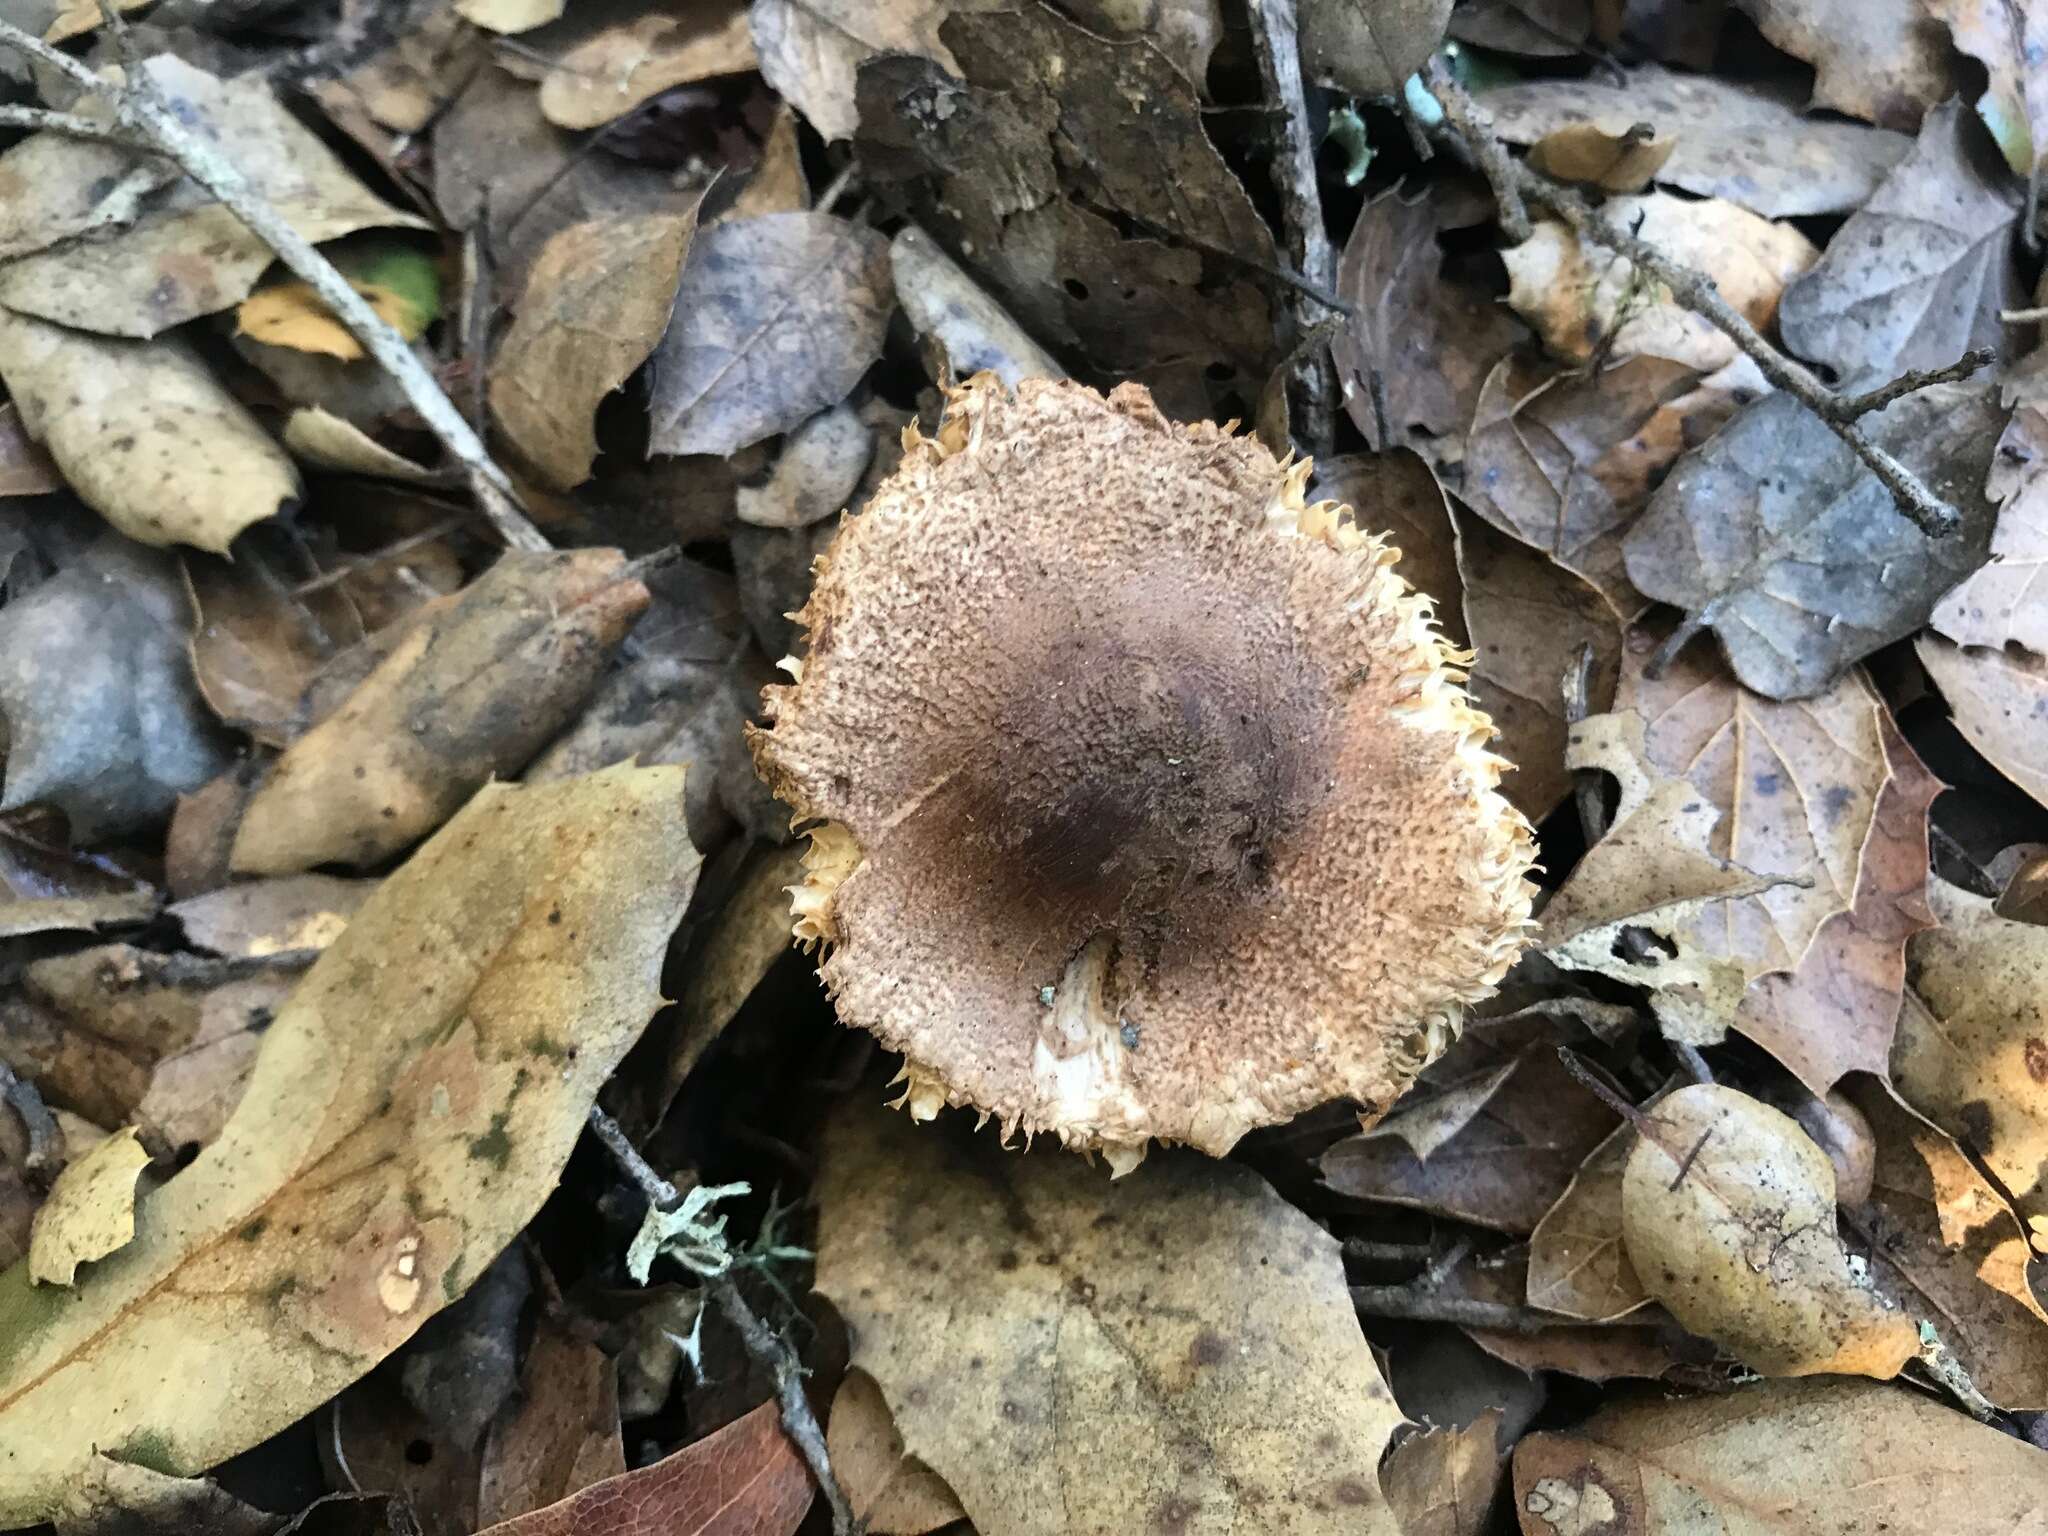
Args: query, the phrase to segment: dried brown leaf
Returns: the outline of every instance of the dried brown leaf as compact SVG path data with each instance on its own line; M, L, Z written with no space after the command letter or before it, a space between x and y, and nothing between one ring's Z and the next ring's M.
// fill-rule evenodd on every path
M40 495L63 489L64 482L49 454L29 435L22 422L19 408L11 402L0 407L0 497Z
M1729 1393L1686 1399L1647 1397L1614 1402L1570 1433L1542 1433L1525 1438L1514 1454L1514 1493L1523 1536L1720 1536L1833 1536L1846 1531L1912 1530L1936 1520L1947 1536L2038 1536L2043 1529L2041 1451L1925 1397L1881 1382L1816 1380L1761 1383Z
M1920 0L1736 0L1772 44L1816 69L1811 106L1830 109L1908 133L1921 125L1922 116L1954 93L1959 79L1939 28L1931 23Z
M1909 152L1912 141L1904 134L1804 114L1796 92L1776 83L1680 73L1645 64L1624 70L1619 84L1598 77L1527 80L1485 92L1482 99L1498 133L1511 144L1528 145L1572 124L1592 125L1618 137L1640 121L1676 144L1656 180L1703 197L1724 198L1768 218L1843 212L1862 206L1891 167Z
M1711 1338L1764 1375L1856 1374L1890 1379L1919 1351L1918 1329L1910 1316L1889 1306L1853 1268L1835 1228L1836 1181L1832 1162L1789 1117L1731 1088L1699 1083L1676 1089L1648 1113L1623 1173L1622 1230L1631 1264L1646 1290L1690 1329Z
M880 1384L909 1452L944 1477L983 1536L1089 1529L1223 1531L1255 1514L1261 1529L1394 1536L1395 1524L1377 1486L1377 1460L1401 1414L1380 1379L1352 1310L1336 1242L1247 1169L1186 1154L1156 1154L1117 1182L1057 1148L1007 1154L960 1115L928 1128L863 1104L830 1127L820 1189L818 1286L849 1324L854 1362Z
M1671 157L1678 140L1640 131L1635 121L1615 132L1593 121L1565 124L1548 132L1531 147L1529 165L1555 179L1581 184L1609 193L1631 194L1645 191Z
M685 214L607 219L572 226L552 236L535 260L509 333L501 343L491 369L490 403L499 424L547 485L566 490L588 479L599 449L593 423L598 406L649 357L670 323L686 259L696 232L695 207Z
M2000 647L2015 643L2034 653L2048 652L2048 536L2048 473L2043 472L2043 457L2048 454L2048 403L2022 398L1998 439L1984 485L1985 494L2000 504L1990 542L1988 561L1940 599L1929 620L1931 627L1960 645Z
M1299 12L1303 72L1313 84L1331 86L1352 95L1399 96L1408 77L1422 68L1443 40L1453 0L1382 0L1368 9L1350 0L1306 0Z
M716 76L751 71L757 64L745 0L716 0L673 15L658 7L644 14L605 27L562 51L541 81L539 103L544 116L559 127L575 130L603 127L668 89Z
M329 863L376 865L434 829L490 779L516 772L555 734L596 686L606 661L650 599L617 551L587 549L560 553L508 555L455 599L408 627L367 676L280 757L245 809L230 861L236 874L289 874Z
M660 1460L587 1488L553 1505L492 1525L478 1536L792 1536L812 1503L814 1490L807 1467L782 1431L775 1404L768 1401L738 1420Z
M63 1507L52 1516L57 1536L142 1536L153 1531L205 1532L209 1536L274 1536L279 1518L241 1501L210 1480L177 1477L105 1455L97 1455L65 1495Z
M778 94L795 105L827 141L852 137L859 121L855 106L856 77L862 63L884 53L910 53L934 60L956 76L960 68L938 36L948 7L939 0L752 0L751 30L763 77Z
M1653 1300L1635 1272L1622 1237L1622 1186L1624 1170L1638 1137L1634 1127L1622 1123L1586 1157L1570 1184L1537 1225L1530 1238L1527 1278L1528 1305L1591 1322L1608 1323L1640 1310Z
M136 1180L150 1159L132 1126L104 1139L82 1155L74 1157L59 1174L32 1225L27 1264L31 1284L72 1287L80 1265L105 1258L130 1242L135 1234Z
M1497 1445L1502 1411L1492 1407L1462 1428L1429 1429L1401 1440L1383 1462L1380 1473L1381 1484L1402 1536L1484 1536L1507 1469L1507 1454Z
M1866 388L1909 370L1945 367L1973 347L1999 347L2003 336L1998 312L2024 302L2011 242L2020 211L2020 195L2001 165L1985 165L1970 136L1977 132L1955 100L1930 113L1912 152L1837 233L1819 262L1785 293L1779 320L1786 344L1795 352Z
M541 1205L577 1138L594 1095L658 1005L659 966L697 868L682 825L679 773L629 767L554 786L487 789L373 896L271 1025L248 1092L219 1140L143 1204L137 1238L58 1302L15 1268L0 1278L0 1432L11 1452L0 1464L0 1520L32 1521L46 1514L97 1447L186 1472L214 1464L289 1424L368 1370L468 1285Z
M783 213L721 223L693 239L674 300L675 317L653 355L650 382L651 452L728 454L793 426L843 399L878 354L893 300L886 239L863 226L820 213Z
M560 1320L549 1317L536 1330L521 1370L519 1400L490 1427L481 1455L477 1523L485 1527L548 1506L627 1470L621 1432L616 1363L597 1345L574 1335Z
M1957 49L1983 64L1988 76L1986 89L1973 106L1998 142L2011 169L2022 178L2030 175L2043 151L2048 149L2048 85L2039 66L2048 55L2048 10L2034 0L1927 0L1927 12L1946 23Z
M2030 651L1957 646L1930 633L1916 641L1916 654L1949 706L1956 726L1980 753L2005 776L2041 804L2048 805L2048 660Z
M827 1448L835 1473L841 1481L856 1516L877 1536L923 1536L966 1516L955 1494L931 1469L905 1454L902 1440L878 1385L865 1371L849 1370L833 1400L827 1431Z
M43 443L77 495L129 538L151 545L186 544L221 554L244 528L273 515L300 494L300 480L289 459L181 338L142 342L93 336L0 309L0 372L31 436Z
M193 946L234 958L253 958L302 949L322 950L335 941L375 887L375 881L306 874L243 882L172 904L167 913L182 924L187 941Z
M202 697L220 720L265 745L282 748L303 728L302 699L311 680L341 649L363 638L357 610L332 588L303 601L292 592L290 582L261 550L244 547L233 562L194 555L181 562L196 623L189 643L192 675Z

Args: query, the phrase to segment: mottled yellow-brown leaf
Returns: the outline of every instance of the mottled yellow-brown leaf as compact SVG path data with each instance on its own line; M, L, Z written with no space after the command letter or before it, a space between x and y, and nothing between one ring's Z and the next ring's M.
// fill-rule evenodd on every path
M24 1263L0 1279L0 1527L44 1519L97 1449L178 1473L200 1471L270 1436L365 1373L472 1282L550 1193L597 1092L660 1003L659 969L699 865L685 831L679 769L622 767L542 786L490 786L376 892L309 973L267 1033L247 1093L217 1141L138 1208L135 1240L85 1272L71 1293L31 1286Z
M137 1176L150 1160L133 1126L106 1138L64 1167L32 1225L28 1261L31 1282L64 1287L73 1285L78 1267L113 1253L133 1239Z

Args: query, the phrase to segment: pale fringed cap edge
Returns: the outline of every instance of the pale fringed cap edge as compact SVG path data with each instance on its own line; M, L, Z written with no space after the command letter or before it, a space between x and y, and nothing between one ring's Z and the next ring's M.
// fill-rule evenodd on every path
M913 1050L905 1050L897 1104L919 1120L932 1119L943 1106L968 1107L998 1119L1005 1140L1051 1133L1073 1150L1103 1153L1114 1173L1135 1168L1152 1140L1179 1140L1221 1156L1250 1128L1278 1122L1320 1101L1351 1096L1381 1112L1456 1037L1465 1007L1488 997L1530 940L1534 841L1526 820L1497 790L1502 772L1512 766L1491 750L1494 723L1470 701L1464 686L1473 657L1452 645L1436 628L1432 598L1416 592L1392 569L1400 551L1358 525L1349 507L1332 501L1308 502L1309 463L1277 460L1257 450L1276 472L1263 523L1276 538L1312 539L1359 563L1352 604L1392 613L1404 655L1411 651L1431 664L1401 678L1413 694L1388 713L1414 730L1450 738L1451 773L1475 827L1483 829L1485 854L1471 876L1486 914L1469 973L1440 987L1438 1003L1424 1011L1369 1072L1319 1083L1314 1099L1233 1091L1204 1104L1172 1137L1150 1127L1141 1105L1112 1116L1071 1119L1040 1115L1023 1103L985 1104ZM765 690L770 729L749 729L749 740L763 778L793 809L792 826L809 837L803 884L791 888L794 936L808 949L834 946L841 938L836 908L839 889L863 864L863 852L851 828L823 814L793 775L780 771L772 723L786 717L801 690L804 663L793 656L782 663L795 682ZM979 448L1005 395L998 380L984 373L950 390L936 436L906 428L903 474ZM1208 422L1179 429L1198 442L1245 442ZM821 619L817 596L796 617L807 638L815 638ZM837 545L819 557L815 575L823 585Z

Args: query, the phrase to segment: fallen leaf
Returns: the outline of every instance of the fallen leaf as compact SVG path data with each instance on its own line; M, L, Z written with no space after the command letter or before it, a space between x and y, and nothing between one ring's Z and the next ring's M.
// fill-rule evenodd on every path
M939 37L939 26L948 9L942 0L752 0L750 22L761 74L775 92L795 105L827 141L852 138L859 121L855 106L856 78L861 64L881 54L908 53L931 59L958 76L959 66Z
M1503 781L1502 791L1533 823L1541 820L1571 792L1573 779L1564 762L1567 728L1563 680L1577 668L1581 648L1590 646L1595 658L1588 685L1588 708L1599 713L1611 702L1619 665L1622 632L1610 608L1589 585L1478 518L1467 517L1458 522L1458 555L1466 627L1474 654L1469 691L1499 730L1500 750L1518 769Z
M1938 29L1929 25L1920 0L1736 0L1772 44L1814 68L1816 75L1811 106L1830 109L1908 133L1957 89L1957 76Z
M187 596L174 559L104 533L49 581L0 608L0 708L7 725L4 808L48 804L64 812L73 841L86 843L160 822L169 815L177 795L211 779L229 761L226 746L193 685L186 654L191 621Z
M1307 0L1300 8L1299 22L1303 72L1313 84L1332 87L1352 95L1399 96L1407 79L1421 69L1443 41L1453 0L1384 0L1368 9L1348 0Z
M2044 149L2048 149L2048 84L2044 84L2039 65L2048 54L2048 10L2031 0L1927 0L1926 10L1947 25L1957 49L1985 65L1988 86L1974 104L1978 116L1992 132L2014 173L2028 177Z
M874 449L874 432L856 411L843 404L814 415L789 434L765 482L739 486L736 511L740 522L763 528L802 529L845 511L868 466Z
M375 238L362 242L342 242L324 253L371 309L408 342L416 341L441 313L439 269L433 254L388 238ZM295 278L265 285L237 306L237 331L262 343L353 361L367 356L362 344L311 285Z
M616 1363L595 1344L576 1336L562 1321L545 1317L534 1334L521 1370L519 1401L491 1426L481 1456L477 1523L486 1527L545 1507L627 1471L621 1433Z
M2048 660L2027 651L1959 647L1935 635L1924 635L1916 642L1915 653L1949 706L1957 729L1998 771L2042 805L2048 805L2048 751L2043 747L2042 722L2048 721Z
M22 422L19 408L11 402L0 407L0 497L40 495L64 489L64 482L53 460L28 433Z
M1635 619L1648 602L1627 578L1622 537L1649 496L1651 476L1678 455L1683 441L1653 441L1653 427L1666 410L1693 393L1699 374L1683 364L1644 355L1589 377L1554 373L1517 352L1500 359L1481 387L1466 444L1462 480L1453 484L1469 505L1495 527L1528 543L1592 586L1623 621Z
M1924 626L1938 599L1983 562L1991 541L1993 509L1980 490L2004 416L1991 385L1948 384L1917 390L1869 421L1866 430L1960 514L1960 526L1950 534L1924 533L1898 506L1891 492L1825 424L1787 394L1773 394L1744 409L1704 446L1680 459L1623 541L1628 576L1646 595L1688 610L1689 621L1714 629L1739 680L1757 692L1780 699L1810 696L1830 686L1847 666Z
M1994 903L1934 878L1929 885L1929 902L1940 926L1915 936L1908 948L1911 987L1891 1056L1891 1077L1903 1099L1976 1155L2014 1201L2024 1221L2048 1219L2048 1186L2042 1179L2048 1156L2048 1028L2048 929L1999 917Z
M1886 173L1910 151L1912 140L1902 133L1805 115L1796 92L1775 81L1736 80L1668 71L1652 63L1622 70L1618 84L1595 77L1527 80L1485 91L1480 98L1500 136L1515 145L1533 145L1562 128L1585 123L1617 137L1642 121L1676 146L1655 179L1703 197L1723 198L1770 219L1851 211L1865 204Z
M827 1426L827 1447L832 1466L863 1529L881 1536L923 1536L966 1516L953 1491L928 1467L908 1456L880 1388L865 1371L849 1370L834 1397Z
M150 1159L132 1126L104 1139L83 1155L75 1158L59 1174L33 1224L27 1261L28 1278L32 1284L72 1287L79 1265L102 1259L128 1244L135 1236L136 1179Z
M479 1473L478 1449L434 1423L407 1398L396 1370L374 1371L341 1392L321 1413L320 1449L329 1478L406 1510L419 1536L467 1536L475 1530Z
M784 213L718 224L692 240L674 303L675 317L653 354L650 379L650 452L726 454L792 427L817 411L840 402L878 355L892 302L887 240L865 227L818 213Z
M1460 648L1468 647L1454 524L1442 486L1422 455L1409 449L1395 449L1376 454L1336 455L1316 460L1311 486L1312 498L1337 500L1352 507L1362 527L1382 536L1399 554L1398 573L1410 586L1432 598L1439 628Z
M1255 1508L1260 1528L1394 1535L1394 1521L1377 1488L1377 1461L1401 1415L1378 1375L1350 1304L1337 1243L1243 1166L1160 1152L1118 1182L1059 1149L1007 1154L959 1115L931 1128L862 1104L830 1125L819 1191L818 1287L847 1321L855 1365L878 1381L909 1453L943 1477L983 1536L1078 1530L1225 1530Z
M1723 331L1681 303L1624 257L1586 243L1561 219L1536 221L1529 238L1501 253L1512 282L1508 302L1530 323L1553 354L1571 362L1618 362L1641 356L1663 358L1708 374L1734 361L1739 349ZM1725 199L1693 200L1662 192L1609 200L1603 210L1612 223L1707 276L1731 306L1761 332L1771 329L1785 286L1812 266L1821 253L1792 225L1772 223Z
M43 33L43 41L55 44L96 31L102 24L104 13L95 0L60 0L55 15ZM115 0L115 9L123 14L139 10L150 4L153 0Z
M430 617L411 625L362 681L281 756L248 804L235 839L230 865L236 874L290 874L330 861L359 867L379 863L436 828L491 778L516 772L557 732L596 687L606 662L650 599L617 551L587 549L539 555L512 553Z
M0 303L12 311L101 335L148 339L177 324L239 304L277 257L268 244L196 183L181 178L117 232L89 242L65 243L0 264ZM261 71L222 81L167 53L144 61L140 69L164 102L188 127L227 154L252 187L303 238L319 244L369 227L426 228L425 221L374 196L314 134L289 113ZM39 208L70 194L60 187L37 187L8 214L9 225L33 228ZM105 146L94 146L78 166L95 186L103 184ZM121 164L132 167L140 156L121 150Z
M2011 244L2021 199L2001 166L1982 166L1969 137L1974 131L1957 100L1931 111L1913 149L1832 239L1820 261L1785 293L1779 320L1786 345L1804 358L1827 366L1852 386L1869 387L1909 370L1947 367L1972 347L1998 348L2003 338L1999 312L2024 302Z
M1412 1207L1519 1235L1527 1233L1563 1192L1578 1166L1611 1128L1612 1114L1564 1070L1552 1045L1532 1045L1464 1126L1438 1146L1420 1154L1401 1135L1402 1108L1370 1131L1336 1143L1319 1160L1323 1179L1330 1188L1349 1196Z
M567 0L453 0L453 9L466 20L488 31L501 34L515 34L530 31L560 17L566 8Z
M1445 275L1438 240L1454 205L1444 193L1426 190L1408 198L1394 187L1367 202L1354 223L1338 262L1337 293L1357 310L1331 343L1347 412L1374 451L1412 443L1416 429L1435 437L1463 430L1470 422L1483 380L1524 334L1511 312L1481 290Z
M491 1526L478 1536L792 1536L812 1503L814 1490L807 1467L783 1432L774 1402L769 1403L661 1460L594 1485L552 1505Z
M1219 0L1070 0L1065 9L1085 27L1099 34L1145 42L1168 58L1198 91L1204 88L1211 56L1224 36L1227 27Z
M243 882L172 904L167 913L182 925L187 941L195 947L233 958L258 958L296 950L323 950L335 941L377 885L375 881L346 879L327 875L305 874Z
M908 225L890 242L891 267L897 299L913 328L939 348L954 378L967 379L982 371L994 371L1008 389L1029 377L1065 378L1063 368L1030 337L972 277L916 225Z
M1984 494L2000 504L1986 562L1938 601L1929 620L1930 626L1960 645L2002 647L2014 642L2036 654L2048 652L2048 602L2037 588L2048 562L2048 474L2043 473L2044 450L2048 450L2048 414L2042 404L2022 399L1999 437L1984 485Z
M599 449L594 428L596 410L652 354L668 327L696 227L696 208L685 214L615 218L570 226L551 238L534 261L510 331L500 345L491 369L490 400L493 413L520 453L552 488L568 489L588 479Z
M1912 1317L1887 1305L1855 1269L1835 1229L1836 1180L1832 1162L1789 1117L1731 1088L1699 1083L1676 1089L1646 1115L1623 1173L1623 1235L1631 1264L1646 1289L1689 1329L1713 1339L1753 1369L1771 1377L1831 1373L1891 1378L1919 1351L1919 1332Z
M2048 1316L2034 1296L2026 1273L2031 1251L2021 1224L1951 1139L1901 1107L1875 1078L1857 1082L1851 1096L1876 1133L1876 1160L1870 1200L1851 1214L1869 1242L1874 1281L1897 1305L1930 1322L1982 1394L2002 1408L2032 1409L2048 1401Z
M1532 145L1528 158L1530 166L1555 179L1585 185L1610 193L1631 194L1645 192L1677 148L1677 139L1659 136L1639 119L1616 131L1595 122L1570 123L1554 129Z
M140 342L93 336L0 309L0 371L30 435L44 444L75 493L130 538L151 545L185 544L222 554L243 529L276 513L300 494L300 481L288 457L267 437L246 409L222 388L188 344L177 338Z
M1935 923L1928 905L1929 807L1945 787L1922 763L1887 712L1879 719L1890 775L1881 792L1862 854L1853 903L1824 921L1795 969L1753 981L1734 1018L1734 1028L1761 1046L1816 1095L1823 1095L1849 1071L1884 1076L1904 992L1907 941Z
M318 406L294 410L286 420L281 436L285 447L299 462L331 473L366 476L419 485L444 484L447 477L383 446L353 423Z
M1538 58L1559 58L1577 55L1590 40L1594 24L1593 7L1587 0L1468 0L1452 12L1449 33L1459 41L1498 51Z
M204 1531L209 1536L272 1536L278 1527L278 1517L252 1507L209 1480L176 1477L102 1454L94 1456L51 1519L58 1536L122 1536L153 1531Z
M1381 1466L1380 1483L1402 1536L1485 1536L1507 1470L1507 1457L1497 1444L1502 1412L1492 1407L1462 1428L1427 1429L1398 1441Z
M1593 1382L1621 1379L1670 1380L1685 1376L1696 1382L1718 1383L1716 1346L1686 1333L1661 1306L1652 1305L1618 1323L1599 1325L1574 1323L1560 1317L1553 1325L1530 1331L1506 1331L1467 1326L1461 1330L1490 1356L1523 1372L1559 1371ZM1527 1269L1515 1248L1478 1261L1468 1260L1454 1267L1435 1287L1445 1295L1523 1308L1527 1290Z
M1608 1323L1641 1310L1653 1300L1634 1270L1622 1234L1622 1188L1624 1171L1638 1138L1634 1127L1624 1122L1586 1156L1565 1191L1545 1213L1530 1236L1526 1295L1530 1306L1591 1322Z
M382 887L298 988L269 1031L246 1096L218 1140L143 1205L137 1240L96 1267L74 1296L55 1306L16 1269L0 1277L0 1428L13 1452L0 1466L0 1519L40 1519L97 1446L186 1472L209 1466L283 1428L369 1369L461 1291L530 1218L557 1179L595 1094L657 1006L660 963L698 864L682 828L679 773L626 767L554 786L488 788ZM206 1295L206 1327L192 1326L193 1293Z
M1937 1509L1945 1536L2041 1536L2042 1452L1920 1394L1872 1381L1767 1381L1723 1394L1683 1399L1644 1397L1611 1404L1571 1432L1533 1434L1516 1447L1513 1488L1523 1536L1589 1536L1603 1528L1648 1536L1677 1536L1718 1531L1827 1536L1846 1531L1908 1530L1925 1523Z
M74 897L0 897L0 938L11 938L46 932L83 931L145 923L156 915L161 902L155 890L142 889Z
M387 41L330 80L308 81L307 89L342 129L360 142L380 128L399 134L416 134L426 129L486 62L490 41L487 34L463 20L447 0L407 0Z
M558 126L574 130L597 128L612 122L668 89L716 76L751 71L757 63L744 0L717 0L686 16L665 13L659 8L606 26L562 51L541 81L539 103L543 115Z
M1851 670L1823 694L1785 704L1749 695L1696 649L1675 659L1655 680L1642 674L1642 658L1655 639L1641 632L1627 646L1616 708L1638 710L1646 720L1646 756L1662 772L1688 779L1719 815L1709 851L1775 882L1758 896L1722 902L1695 923L1695 939L1757 974L1795 968L1824 921L1854 904L1860 864L1883 788L1893 770L1884 750L1884 705L1863 673Z
M303 726L301 702L309 682L336 653L363 638L357 610L334 588L300 599L268 550L255 548L246 540L233 562L194 555L181 564L196 621L189 645L193 679L211 711L225 724L266 745L282 748Z

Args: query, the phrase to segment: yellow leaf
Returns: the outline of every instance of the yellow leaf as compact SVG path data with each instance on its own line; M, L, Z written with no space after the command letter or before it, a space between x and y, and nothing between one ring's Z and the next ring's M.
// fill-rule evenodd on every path
M63 1169L33 1223L27 1265L32 1283L67 1287L73 1285L79 1265L108 1256L132 1240L135 1230L136 1177L150 1159L132 1126L98 1143Z
M308 283L292 280L263 288L242 302L237 311L237 331L267 344L354 361L366 355L361 344ZM409 341L420 334L414 307L392 290L377 284L352 284L376 313Z

